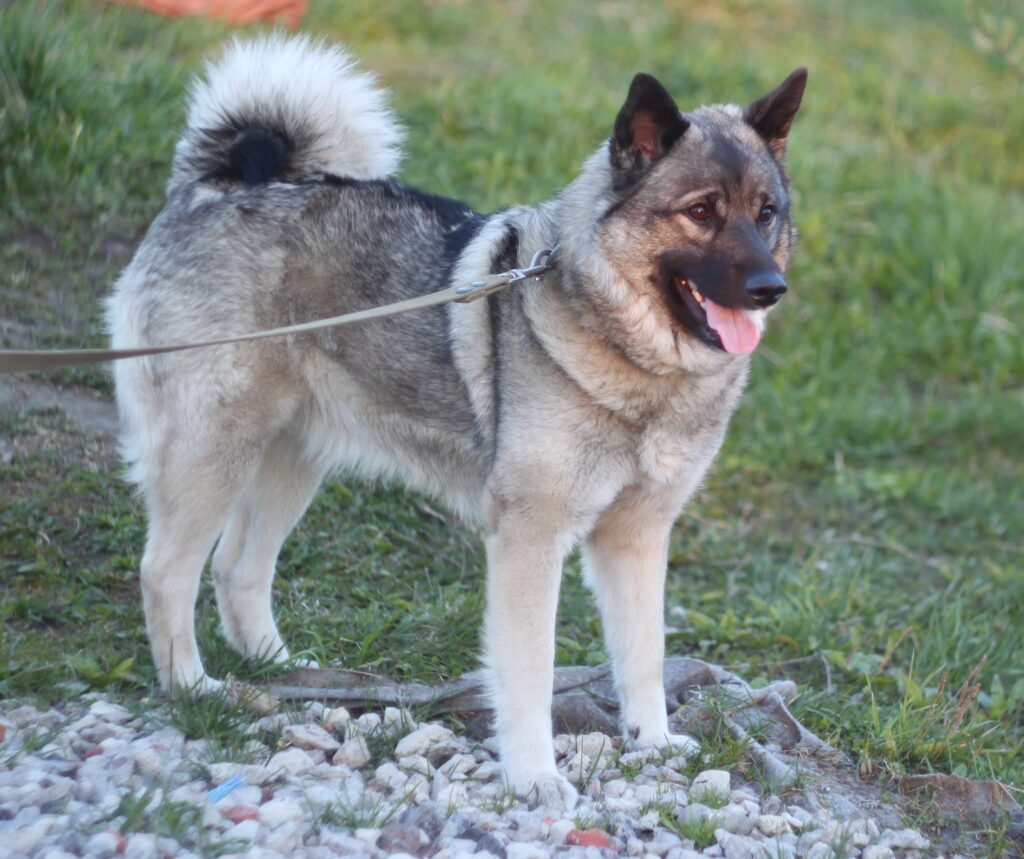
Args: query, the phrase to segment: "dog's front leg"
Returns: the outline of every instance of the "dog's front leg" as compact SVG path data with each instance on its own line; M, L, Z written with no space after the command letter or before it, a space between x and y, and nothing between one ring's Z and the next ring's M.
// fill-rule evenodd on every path
M500 516L486 542L488 559L488 595L485 629L485 648L496 718L496 731L501 757L510 785L517 794L547 806L573 808L578 792L556 769L552 736L551 705L552 701L555 622L562 563L572 543L535 511Z
M668 487L653 490L635 487L625 492L603 515L582 549L586 577L595 594L601 611L607 647L611 655L621 710L623 730L631 745L640 748L663 748L689 754L699 749L697 742L688 736L669 733L663 674L664 652L664 591L669 539L675 515L682 503L678 492Z

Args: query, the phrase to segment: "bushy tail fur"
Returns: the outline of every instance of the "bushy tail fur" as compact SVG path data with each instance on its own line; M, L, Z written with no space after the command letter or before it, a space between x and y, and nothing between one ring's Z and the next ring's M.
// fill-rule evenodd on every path
M221 60L207 64L205 79L197 79L192 90L186 131L176 147L168 192L195 180L253 185L276 179L297 179L325 173L360 179L381 178L397 169L403 132L387 105L385 92L377 86L373 75L355 70L353 61L343 49L304 37L273 36L253 41L232 41Z

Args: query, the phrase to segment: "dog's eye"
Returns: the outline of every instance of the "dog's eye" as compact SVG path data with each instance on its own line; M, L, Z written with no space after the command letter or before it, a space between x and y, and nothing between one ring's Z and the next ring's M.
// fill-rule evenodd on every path
M774 219L777 211L775 206L769 204L762 207L757 220L759 224L770 224Z
M699 223L704 223L710 220L712 213L711 209L708 205L700 203L691 206L687 209L687 213L691 219Z

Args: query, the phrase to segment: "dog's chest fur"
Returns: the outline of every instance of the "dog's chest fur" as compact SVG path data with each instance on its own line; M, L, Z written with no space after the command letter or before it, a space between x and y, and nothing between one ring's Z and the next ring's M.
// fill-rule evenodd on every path
M578 388L593 409L606 413L620 426L622 435L608 444L630 452L636 480L648 479L663 484L688 481L695 472L702 476L720 447L727 425L746 384L747 362L730 363L704 375L681 372L657 374L638 366L605 338L594 334L560 297L557 289L537 290L525 294L522 308L531 330L548 360Z

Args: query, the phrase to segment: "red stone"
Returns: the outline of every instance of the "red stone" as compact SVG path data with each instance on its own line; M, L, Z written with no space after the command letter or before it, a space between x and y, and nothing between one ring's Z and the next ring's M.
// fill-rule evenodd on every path
M573 846L594 847L616 849L616 846L606 832L596 828L592 828L585 830L573 829L568 834L566 838L566 843Z
M221 812L222 817L236 824L246 820L260 820L259 808L247 805L235 805Z
M117 838L117 843L115 849L117 853L124 853L127 847L127 839L124 834L117 830L112 829L108 829L107 832L113 835Z
M87 750L84 754L84 758L91 758L100 755L102 755L104 751L103 747L99 745L95 745Z

